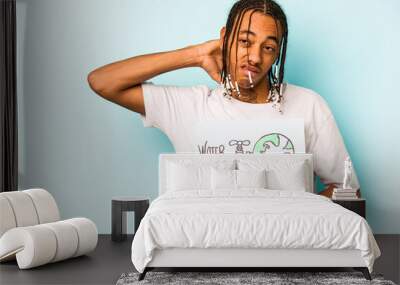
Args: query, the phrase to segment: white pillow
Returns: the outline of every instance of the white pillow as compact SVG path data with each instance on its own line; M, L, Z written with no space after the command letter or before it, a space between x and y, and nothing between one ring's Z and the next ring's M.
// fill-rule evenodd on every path
M308 165L306 161L278 160L268 162L264 161L260 162L260 161L255 162L251 161L242 161L238 160L238 168L241 170L259 170L266 169L267 173L266 175L267 185L267 189L280 190L307 191L311 182L308 182L307 170Z
M210 188L210 182L209 175L210 167L183 166L183 165L171 163L169 166L169 173L167 189L169 191L180 191L196 189L205 189Z
M290 166L292 167L279 167L267 170L267 174L268 188L276 190L287 190L302 191L306 191L307 187L307 180L305 168L305 162L295 163Z
M241 170L221 169L211 168L211 190L239 190L242 188L267 188L266 171L265 169L259 170Z
M236 170L228 169L218 169L212 166L211 171L211 189L213 190L224 189L235 190L236 188Z
M235 171L236 173L237 189L244 188L267 188L267 179L266 172L265 168L260 170L237 170Z
M216 161L202 161L201 163L197 163L192 160L181 160L173 162L169 160L166 165L167 171L166 187L166 191L180 191L198 189L211 189L211 167L218 169L234 169L236 162L232 160L230 161L226 160Z

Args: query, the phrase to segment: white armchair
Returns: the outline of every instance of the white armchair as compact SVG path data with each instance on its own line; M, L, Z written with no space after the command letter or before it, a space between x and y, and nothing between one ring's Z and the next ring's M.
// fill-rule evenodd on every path
M86 218L76 218L60 221L60 216L58 207L52 195L47 191L43 189L28 189L30 190L6 192L0 193L0 262L16 259L20 269L26 269L83 255L95 249L98 239L98 233L96 225L90 220Z

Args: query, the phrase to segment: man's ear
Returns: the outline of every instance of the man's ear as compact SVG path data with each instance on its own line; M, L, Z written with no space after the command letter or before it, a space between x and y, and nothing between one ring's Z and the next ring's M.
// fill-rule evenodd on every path
M221 28L220 33L220 47L222 51L224 40L224 39L226 31L226 27L225 26Z

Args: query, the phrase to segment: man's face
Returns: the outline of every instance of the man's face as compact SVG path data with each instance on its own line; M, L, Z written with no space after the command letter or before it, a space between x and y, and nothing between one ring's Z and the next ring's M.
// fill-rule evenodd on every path
M247 11L244 16L239 30L238 41L238 46L236 42L236 37L232 33L229 40L228 49L232 40L234 40L230 54L229 72L233 81L237 81L240 87L246 89L250 88L248 72L250 72L255 87L261 82L266 82L267 74L271 67L278 57L281 37L281 31L280 24L276 22L272 17L259 12L253 13L250 28L249 25L250 15L252 11ZM225 26L221 31L221 44L225 33Z

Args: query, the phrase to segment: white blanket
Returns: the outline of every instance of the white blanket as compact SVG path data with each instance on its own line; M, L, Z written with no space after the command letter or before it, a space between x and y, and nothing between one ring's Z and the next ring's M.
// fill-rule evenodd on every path
M372 271L374 260L381 255L369 225L365 219L349 210L343 208L326 197L306 192L251 189L236 191L184 191L167 193L159 197L152 202L135 235L132 245L132 261L136 269L141 273L152 258L154 249L175 248L276 248L327 249L358 249L370 272Z

